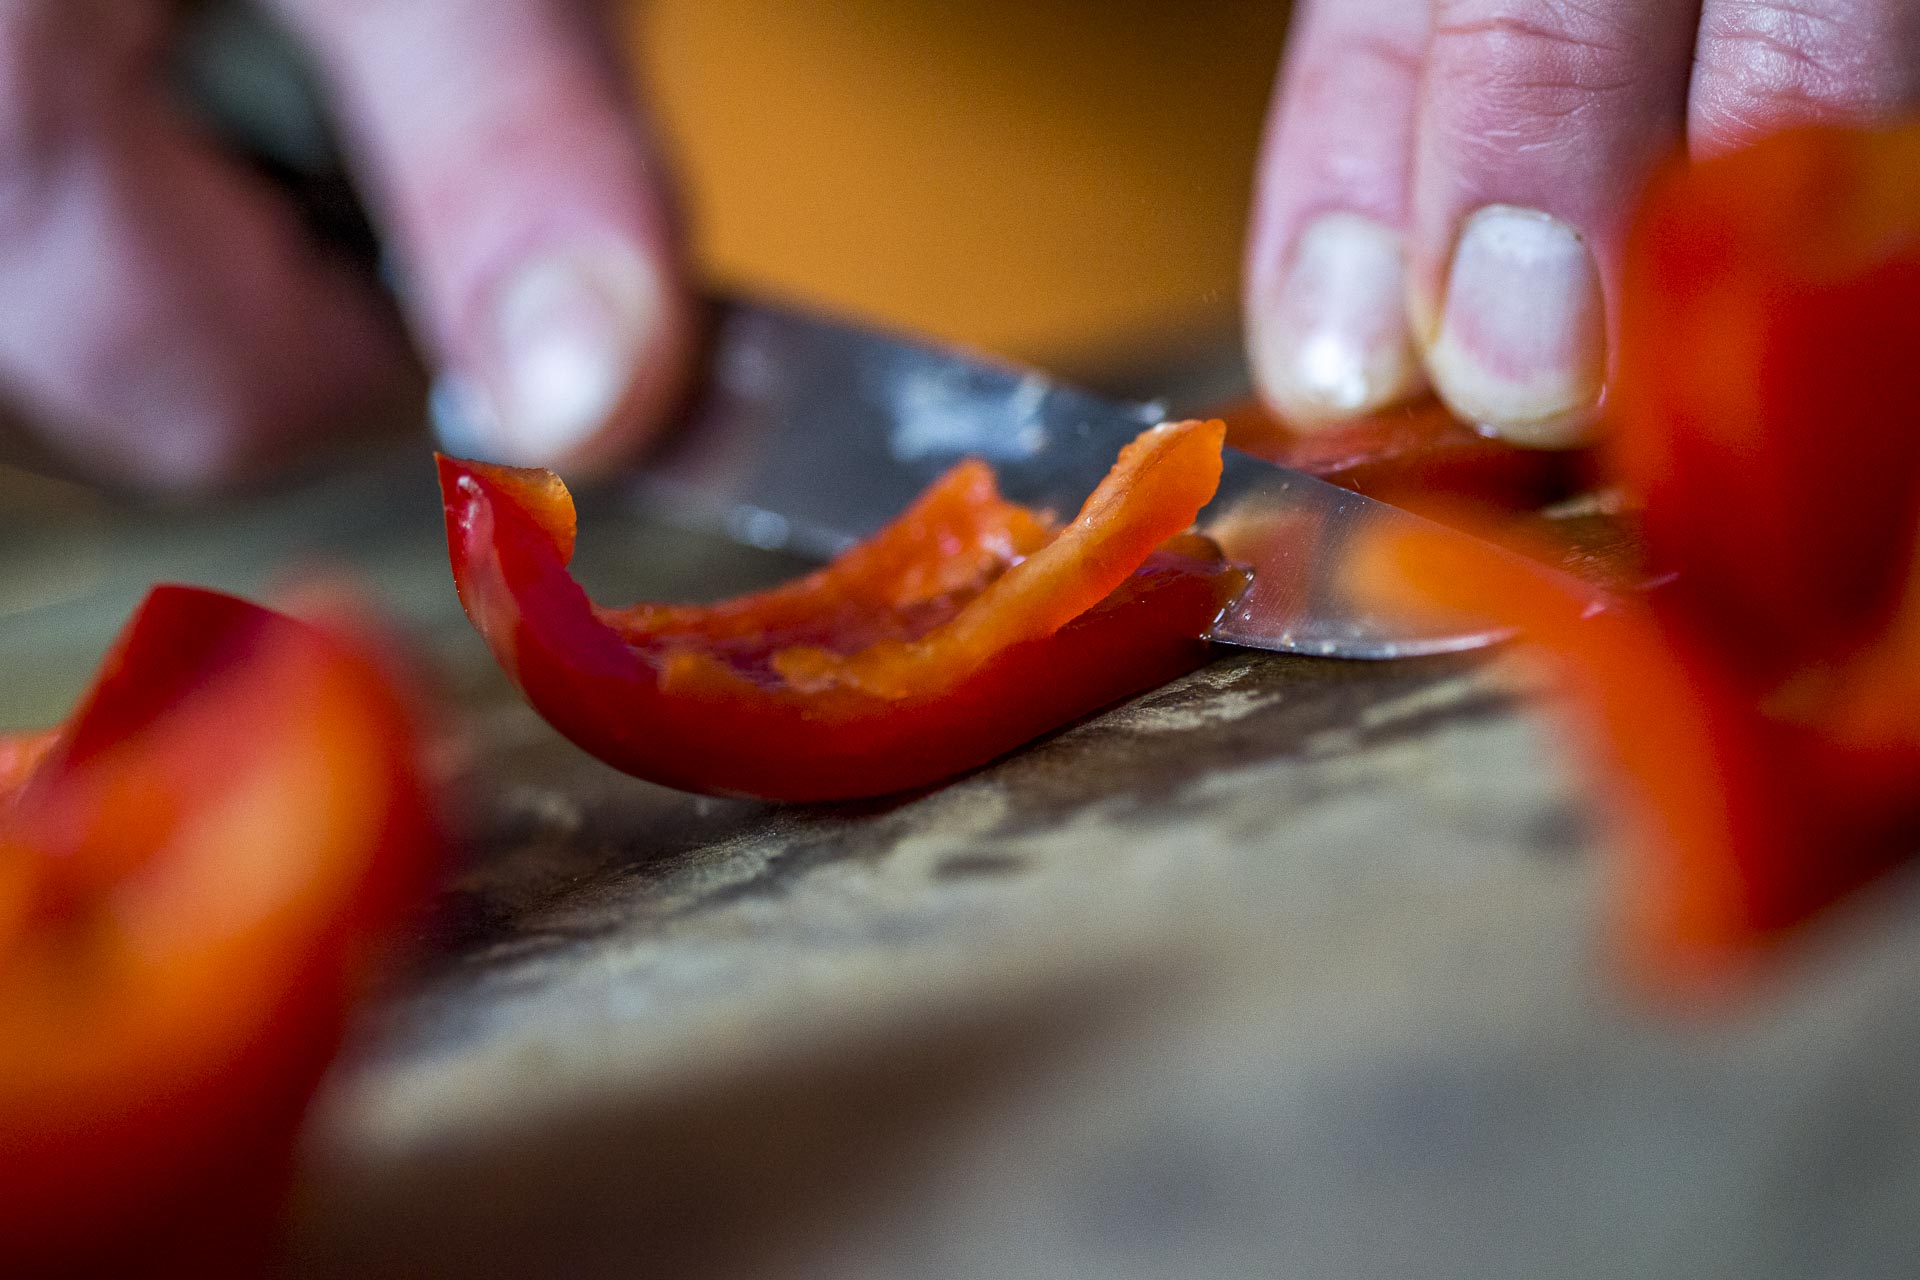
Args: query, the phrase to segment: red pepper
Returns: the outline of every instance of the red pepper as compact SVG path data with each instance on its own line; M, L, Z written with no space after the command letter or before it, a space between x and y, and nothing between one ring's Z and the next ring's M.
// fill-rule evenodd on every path
M1920 126L1890 133L1806 129L1666 176L1652 188L1628 247L1613 459L1623 487L1641 501L1650 567L1673 580L1650 596L1589 617L1590 593L1514 562L1478 556L1457 541L1416 537L1377 547L1371 575L1435 604L1513 625L1565 662L1629 823L1625 911L1636 953L1667 983L1716 980L1740 973L1766 944L1920 850L1920 406L1913 359L1920 350Z
M1548 451L1521 448L1480 434L1451 415L1436 399L1393 408L1347 424L1308 431L1293 428L1256 401L1224 409L1231 444L1257 456L1391 503L1425 509L1437 499L1448 502L1447 515L1466 502L1509 511L1531 510L1574 493L1592 480L1595 466L1591 451Z
M552 474L440 459L453 572L467 613L534 708L584 749L626 772L683 788L804 801L882 794L931 783L987 761L1061 724L1199 666L1207 654L1201 636L1244 582L1202 538L1174 536L1189 526L1218 483L1223 424L1191 421L1150 430L1130 446L1072 523L1057 533L1044 517L1000 498L984 464L964 462L935 484L892 525L825 568L786 587L709 607L597 607L567 573L575 533L572 499Z
M270 1239L296 1126L376 950L425 885L437 845L409 712L370 656L354 644L232 597L184 587L159 587L145 601L106 660L92 690L63 729L0 744L0 1253L10 1269L139 1274L255 1268Z
M1920 197L1920 126L1893 132L1801 130L1656 184L1639 219L1628 260L1615 461L1623 480L1645 501L1650 549L1657 567L1696 566L1689 592L1698 623L1725 648L1744 643L1758 660L1779 670L1849 659L1883 631L1904 597L1920 514Z

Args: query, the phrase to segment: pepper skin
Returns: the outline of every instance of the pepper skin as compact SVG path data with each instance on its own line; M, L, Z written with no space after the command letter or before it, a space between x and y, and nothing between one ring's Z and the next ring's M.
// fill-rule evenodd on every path
M796 801L847 799L915 788L978 766L1064 723L1199 666L1208 654L1202 635L1245 582L1204 539L1181 535L1219 483L1222 423L1191 421L1155 428L1130 445L1073 522L1056 532L1042 516L1001 499L984 464L965 462L936 483L893 524L820 571L785 587L713 606L597 607L568 574L575 522L567 490L551 474L440 459L453 573L468 615L532 706L574 742L620 770L679 788Z

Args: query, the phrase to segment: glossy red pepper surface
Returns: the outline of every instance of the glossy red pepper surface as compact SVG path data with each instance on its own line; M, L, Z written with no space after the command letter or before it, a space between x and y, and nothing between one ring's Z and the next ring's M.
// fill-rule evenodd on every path
M597 607L568 574L575 523L570 496L552 475L444 459L440 463L453 572L466 610L504 668L539 712L580 746L626 772L682 788L805 801L876 795L928 784L980 764L1086 713L1198 666L1207 656L1202 634L1244 582L1203 539L1180 536L1219 483L1222 423L1192 421L1159 427L1132 443L1074 521L1057 531L1044 517L999 498L987 467L966 462L935 484L888 528L817 573L781 588L713 606Z

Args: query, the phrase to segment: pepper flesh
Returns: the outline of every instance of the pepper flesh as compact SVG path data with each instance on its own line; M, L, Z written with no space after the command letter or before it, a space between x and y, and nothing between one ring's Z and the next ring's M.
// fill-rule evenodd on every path
M438 847L409 710L371 656L355 645L238 599L188 588L159 587L137 612L74 716L62 729L0 744L0 761L15 760L0 788L0 1255L23 1267L107 1273L252 1270L270 1245L297 1124L376 948L425 886Z
M965 462L936 483L892 525L822 570L778 589L711 606L596 607L568 574L575 518L565 488L542 473L440 459L453 570L467 613L533 706L576 744L626 772L683 788L805 802L883 794L931 783L980 764L1088 712L1192 669L1206 660L1205 631L1245 582L1204 539L1181 535L1219 483L1222 423L1191 421L1157 427L1130 445L1073 522L1057 532L1043 516L1001 499L984 464Z

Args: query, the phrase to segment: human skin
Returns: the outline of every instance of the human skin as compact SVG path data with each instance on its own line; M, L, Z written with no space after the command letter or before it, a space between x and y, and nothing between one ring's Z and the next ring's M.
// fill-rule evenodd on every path
M1300 0L1263 150L1246 265L1251 366L1266 399L1299 425L1341 422L1434 388L1458 413L1511 440L1552 448L1590 435L1610 368L1621 238L1640 183L1675 148L1710 154L1791 122L1883 119L1912 104L1920 90L1920 0ZM362 271L317 250L282 195L233 161L176 109L161 77L175 0L0 0L0 379L4 400L77 467L130 486L189 495L270 470L395 392L408 362L408 336ZM398 272L403 323L434 374L443 441L458 452L577 473L637 453L671 401L693 345L691 306L662 163L605 27L604 0L265 0L318 65L357 177Z
M395 393L407 368L408 339L365 271L318 248L283 195L214 144L178 107L162 76L178 7L172 0L7 0L0 4L0 292L9 302L0 333L0 389L49 446L80 469L137 488L188 495L267 471ZM595 0L273 0L267 5L318 65L357 177L399 274L405 325L440 381L436 401L456 407L476 451L504 460L583 467L635 450L671 395L691 344L691 321L662 168Z
M1581 442L1593 432L1616 344L1622 242L1639 192L1652 169L1669 154L1713 155L1793 124L1874 122L1897 115L1920 99L1920 0L1299 0L1264 144L1247 258L1246 312L1251 362L1265 398L1301 425L1341 422L1433 388L1457 414L1515 442L1553 448Z

